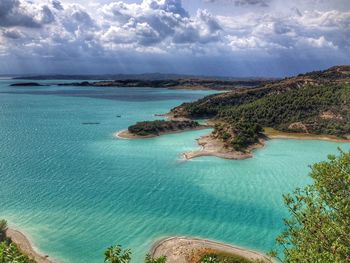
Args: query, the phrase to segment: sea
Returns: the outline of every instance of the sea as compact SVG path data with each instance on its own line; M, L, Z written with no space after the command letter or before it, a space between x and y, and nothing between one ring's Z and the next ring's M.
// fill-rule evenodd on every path
M313 163L326 160L328 154L338 154L338 147L349 151L349 144L321 141L284 140L280 139L268 141L265 147L254 152L253 158L242 160L226 160L215 157L202 157L187 161L182 158L181 153L199 148L195 139L212 131L210 129L171 134L149 139L138 139L132 140L116 138L113 134L139 121L161 119L154 115L166 113L172 108L185 102L191 102L216 92L212 91L175 90L143 87L135 88L58 86L55 80L40 82L50 86L26 87L11 87L10 84L19 81L10 79L0 79L0 218L6 219L11 227L21 230L30 238L37 250L58 262L75 263L104 262L104 252L108 246L119 244L132 250L132 262L142 262L154 242L169 236L191 236L215 240L268 253L275 245L275 238L284 229L283 218L288 217L288 212L283 203L282 195L312 182L308 174Z

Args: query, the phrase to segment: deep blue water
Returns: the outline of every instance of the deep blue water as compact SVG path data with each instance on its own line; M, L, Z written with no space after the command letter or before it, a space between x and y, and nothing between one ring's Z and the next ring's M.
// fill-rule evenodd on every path
M142 88L38 87L9 87L10 80L0 80L0 216L28 234L40 250L61 262L103 262L103 250L113 244L119 244L132 249L134 262L141 262L153 242L160 238L173 235L191 235L218 240L263 251L273 248L275 236L282 230L282 218L287 215L282 200L282 194L309 183L308 165L326 159L327 154L337 152L336 148L350 149L348 144L317 141L271 140L264 149L257 150L251 160L232 161L211 157L204 157L189 161L182 161L180 153L197 148L195 139L211 131L206 130L174 134L146 140L125 140L113 138L113 133L126 128L137 121L155 119L154 114L167 112L171 108L187 101L191 101L212 93L208 91L192 91ZM84 122L95 122L99 125L83 125Z

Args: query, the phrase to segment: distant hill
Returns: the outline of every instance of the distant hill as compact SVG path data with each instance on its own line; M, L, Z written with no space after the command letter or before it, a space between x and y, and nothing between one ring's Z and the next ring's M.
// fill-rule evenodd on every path
M170 112L176 117L201 118L210 118L217 123L213 135L226 143L228 147L232 147L237 150L243 149L257 142L263 134L261 127L270 127L282 131L301 133L333 135L343 138L350 134L350 66L337 66L323 71L317 71L263 84L255 88L241 88L225 93L209 96L192 103L185 103L175 108Z
M276 79L254 78L244 78L222 77L196 76L172 74L151 73L149 74L127 74L93 75L49 75L27 76L15 77L12 79L25 80L85 80L80 82L64 83L58 83L58 85L65 86L83 86L106 87L146 87L161 88L184 89L201 89L224 90L231 90L236 88L245 87L249 88L258 86L265 83L271 82ZM14 83L13 86L23 85L23 83Z
M39 75L33 75L13 76L13 79L41 80L164 80L187 79L195 79L218 80L240 81L255 80L271 80L271 78L247 77L232 77L210 76L193 75L175 74L153 73L145 73L143 74L83 74L71 75L61 74Z
M66 83L61 83L57 85L64 86L82 86L105 87L142 87L163 88L176 89L209 90L207 89L216 90L231 90L243 87L250 88L258 86L264 83L271 82L266 80L220 80L202 79L194 78L196 79L187 78L185 79L176 79L154 80L137 79L115 80L108 80L89 82L89 81ZM12 85L23 85L23 83L16 83Z

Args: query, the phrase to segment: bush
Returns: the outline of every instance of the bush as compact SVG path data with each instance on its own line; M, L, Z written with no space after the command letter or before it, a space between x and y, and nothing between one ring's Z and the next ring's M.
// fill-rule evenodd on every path
M289 194L284 196L285 203L290 213L290 218L285 220L286 229L277 239L277 243L282 247L284 255L283 262L325 262L350 262L350 186L350 153L341 152L339 157L330 156L328 161L319 163L314 165L310 174L314 183L303 189L296 189L293 194ZM277 251L272 251L271 256L277 256Z

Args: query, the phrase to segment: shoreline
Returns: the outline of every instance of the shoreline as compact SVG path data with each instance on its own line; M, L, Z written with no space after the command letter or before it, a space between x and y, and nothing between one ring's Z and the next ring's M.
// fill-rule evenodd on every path
M348 135L346 139L343 139L338 137L334 135L321 135L306 133L296 133L279 131L272 128L264 128L264 133L267 137L269 139L282 139L303 140L318 140L334 142L339 142L343 143L350 142L350 135Z
M261 260L264 262L270 263L275 262L266 255L260 252L256 251L250 249L223 243L206 239L197 238L193 237L186 237L184 236L178 237L174 237L164 238L154 243L150 250L151 256L156 258L162 256L167 256L167 263L189 263L189 258L193 255L196 250L200 251L204 249L208 249L236 255L241 256L248 259L255 260Z
M253 152L258 149L265 147L266 141L276 139L299 140L317 140L334 142L345 143L350 142L350 136L346 139L342 139L335 136L327 135L320 135L301 133L293 133L281 132L270 128L266 128L264 133L266 138L259 140L259 143L249 146L244 152L228 149L221 140L212 137L211 134L204 135L196 139L197 143L200 148L190 151L182 153L181 155L184 160L189 160L200 157L211 156L231 160L244 160L253 157ZM154 138L159 136L197 130L208 129L212 127L209 125L201 125L200 127L164 132L159 133L159 135L153 135L141 136L132 134L126 130L122 130L114 133L113 136L119 139L143 139ZM169 116L163 115L169 118Z
M36 247L34 246L32 242L24 233L17 229L12 228L8 228L6 231L6 236L10 238L18 247L22 252L28 256L28 257L33 259L39 263L52 263L56 262L51 259L50 260L48 255L41 254L41 253L37 251Z

